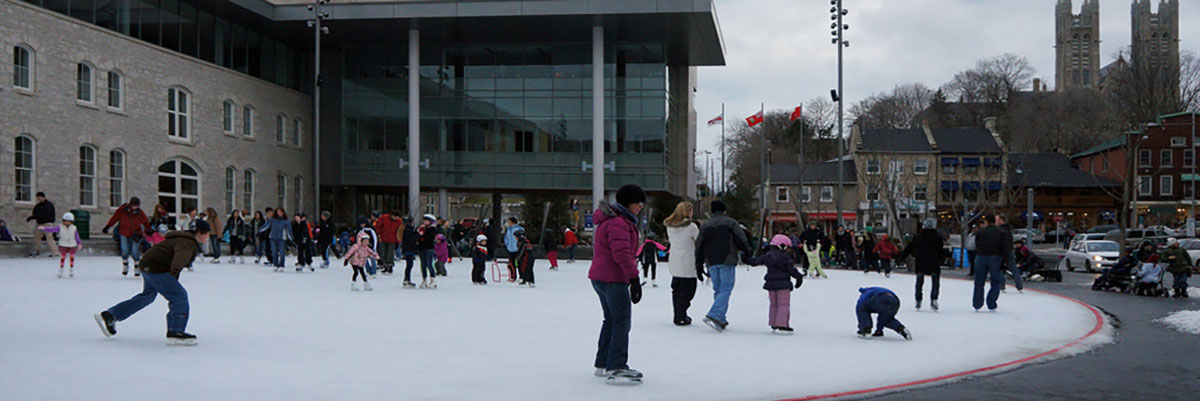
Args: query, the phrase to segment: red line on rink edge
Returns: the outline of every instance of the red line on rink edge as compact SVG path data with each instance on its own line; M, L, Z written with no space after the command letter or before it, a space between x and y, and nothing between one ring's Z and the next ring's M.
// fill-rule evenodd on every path
M1095 335L1103 328L1104 318L1100 311L1094 307L1076 299L1058 294L1026 288L1026 290L1059 297L1083 306L1091 311L1096 320L1095 326L1085 335L1069 343L1041 353L1001 364L955 373L909 382L879 387L827 394L815 395L798 398L783 399L778 401L803 401L828 399L893 390L933 383L1001 369L1029 362L1052 355L1066 349L1074 346Z

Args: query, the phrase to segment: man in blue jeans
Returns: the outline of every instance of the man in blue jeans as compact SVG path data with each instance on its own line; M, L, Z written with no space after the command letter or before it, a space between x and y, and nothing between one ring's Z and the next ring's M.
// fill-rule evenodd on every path
M858 336L865 339L871 337L884 337L883 328L888 328L899 334L907 340L911 340L912 336L908 329L899 321L895 317L899 310L901 305L899 298L891 290L881 287L869 287L865 288L859 288L860 296L856 304L856 314L858 322ZM874 333L872 333L872 314L878 315Z
M132 197L128 203L121 205L104 226L102 232L106 234L115 224L118 228L117 236L120 246L120 253L123 265L122 275L127 275L129 270L129 260L132 256L135 265L141 260L141 243L144 233L150 230L149 220L145 214L140 208L140 198ZM139 273L135 270L135 276Z
M110 337L116 334L116 322L123 321L152 303L160 293L168 300L167 329L167 345L196 345L196 336L185 332L189 315L189 307L186 289L180 284L178 278L180 273L197 255L202 245L208 241L211 228L208 223L202 220L196 220L194 231L175 231L168 233L164 240L147 251L137 268L142 271L144 286L142 292L94 316L97 323L105 336Z
M1011 263L1012 243L1010 235L993 224L994 216L986 215L976 235L976 265L974 269L974 287L973 306L977 312L985 305L984 286L989 280L990 274L990 287L986 297L986 305L989 311L994 311L998 308L997 301L1005 279L1002 273L1001 268Z
M738 222L724 214L728 207L722 200L716 200L711 203L712 218L704 224L696 241L696 260L697 278L702 282L705 275L705 265L707 264L714 291L714 302L704 319L704 323L718 332L723 332L729 324L726 318L729 300L735 283L735 269L739 259L739 251L749 255L751 251L744 231Z

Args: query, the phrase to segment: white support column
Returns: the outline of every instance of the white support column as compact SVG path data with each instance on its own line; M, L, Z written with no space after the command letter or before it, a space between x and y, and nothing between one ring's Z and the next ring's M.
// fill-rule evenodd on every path
M605 139L604 126L605 119L604 112L604 28L598 25L593 27L592 43L593 65L592 82L593 120L592 157L593 188L592 195L594 209L604 196L604 154L605 148L604 143Z
M440 188L438 191L438 207L437 211L438 217L450 219L449 212L450 212L449 207L448 188Z
M409 215L416 219L420 214L420 164L419 160L420 139L419 124L420 120L419 79L419 30L413 27L409 32L408 67L409 122L408 127L408 180L409 184L408 191Z

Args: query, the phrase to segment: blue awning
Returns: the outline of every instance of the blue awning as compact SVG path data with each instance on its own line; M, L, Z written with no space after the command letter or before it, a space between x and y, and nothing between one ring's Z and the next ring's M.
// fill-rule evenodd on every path
M1034 210L1033 215L1033 220L1038 221L1043 219L1042 213L1039 211ZM1021 213L1020 220L1027 220L1029 215L1027 211L1022 211Z
M987 184L987 190L989 191L993 191L993 192L1002 190L1002 186L1001 182L997 181L989 181Z
M961 183L964 191L980 191L982 188L981 182L977 181L965 181Z
M981 162L979 158L963 158L962 160L964 168L965 167L976 167L980 166Z
M984 165L988 167L1003 167L1003 162L1002 158L987 158L985 159L984 160Z
M1116 220L1115 210L1104 210L1100 212L1100 216L1102 220Z
M959 159L957 158L953 158L945 157L941 159L942 166L958 166L959 164Z
M956 181L941 181L941 189L944 191L957 191L959 188L959 183Z

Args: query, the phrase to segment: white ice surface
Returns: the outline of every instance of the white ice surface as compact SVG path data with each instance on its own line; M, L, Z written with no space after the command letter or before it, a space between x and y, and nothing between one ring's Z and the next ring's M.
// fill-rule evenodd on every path
M1191 334L1200 335L1200 310L1195 311L1180 311L1174 312L1163 318L1159 319L1159 321L1179 331Z
M116 257L80 257L75 279L55 279L56 259L0 259L0 398L7 400L429 400L765 400L845 391L913 381L1012 361L1067 344L1092 330L1096 320L1087 308L1057 297L1033 293L1002 295L998 313L975 313L971 307L971 285L949 271L942 280L941 312L913 311L913 276L898 274L890 278L831 270L829 280L809 280L792 295L792 324L797 334L789 337L771 335L767 326L768 297L761 287L763 270L740 267L729 313L730 330L718 335L699 322L713 300L710 287L701 285L690 312L697 325L682 328L671 325L670 281L665 264L659 267L658 289L646 286L644 300L634 307L630 365L646 374L645 385L631 388L609 387L591 373L602 310L586 276L587 263L565 264L560 272L546 271L546 261L538 261L537 289L523 289L507 283L476 287L469 282L469 262L453 262L436 290L401 289L401 276L377 278L374 292L350 292L350 271L339 267L310 273L274 273L262 265L197 264L196 271L181 275L192 302L188 331L200 336L197 347L169 347L164 344L166 302L162 298L118 326L118 336L103 338L91 315L140 291L142 281L120 276ZM872 285L889 286L901 296L904 308L897 318L911 329L916 339L907 343L890 331L884 339L862 340L854 336L857 287Z

